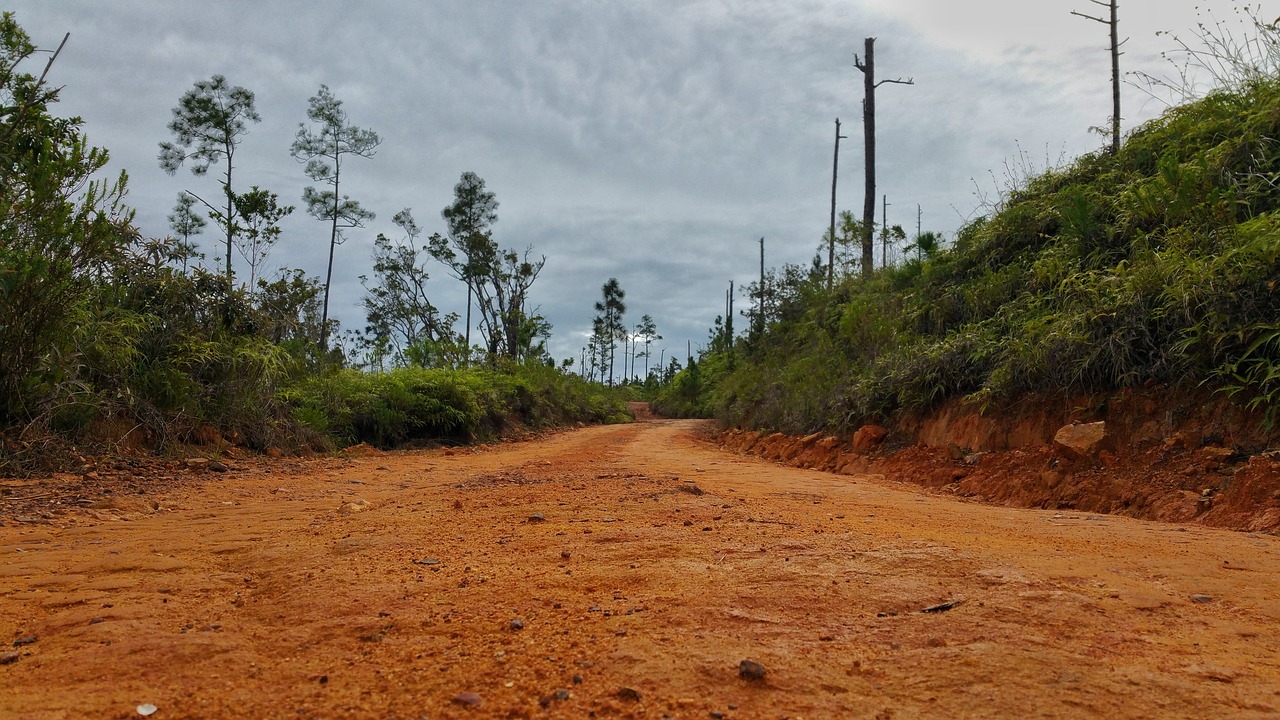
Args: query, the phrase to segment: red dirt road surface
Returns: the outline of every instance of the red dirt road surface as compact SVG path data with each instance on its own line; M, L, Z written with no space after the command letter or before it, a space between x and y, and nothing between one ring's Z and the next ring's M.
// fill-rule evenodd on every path
M655 421L584 429L468 451L433 450L287 463L228 462L231 470L144 494L124 494L38 522L3 516L0 538L0 718L27 718L174 718L961 718L1268 718L1280 715L1280 545L1276 537L1073 512L1011 509L964 502L872 476L850 477L789 468L721 451L702 437L710 426L692 421Z

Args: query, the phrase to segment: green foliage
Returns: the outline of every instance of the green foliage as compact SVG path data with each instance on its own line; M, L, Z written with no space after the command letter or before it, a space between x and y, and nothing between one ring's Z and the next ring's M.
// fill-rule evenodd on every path
M368 373L350 368L305 378L284 392L298 419L316 432L332 436L342 445L365 442L384 448L422 440L465 442L480 437L494 437L514 424L535 428L556 426L576 422L615 422L629 420L623 394L538 363L497 368L433 369L417 367L398 368L387 373Z
M57 91L48 89L19 68L37 51L9 12L0 19L0 425L44 419L56 404L83 391L72 369L80 363L71 339L81 320L90 314L95 276L117 259L132 239L131 214L122 204L126 186L123 172L115 182L90 179L107 164L107 152L89 145L80 130L80 120L52 117L48 107L57 100Z
M753 286L752 298L764 303L765 330L754 329L744 342L718 344L660 394L656 407L673 414L714 415L728 423L800 433L847 429L898 411L927 409L955 397L983 406L1008 402L1026 393L1100 391L1151 383L1214 387L1248 406L1273 412L1280 394L1280 141L1280 80L1258 80L1236 93L1218 93L1174 110L1133 132L1118 154L1088 154L1064 169L1031 178L996 214L961 229L951 249L921 246L919 256L864 280L842 271L829 291L824 278L792 265L766 277L766 294ZM730 353L741 357L737 364L723 360Z
M180 98L168 127L174 136L174 142L161 142L158 158L161 168L172 175L188 160L192 161L190 168L193 175L204 176L213 163L226 160L221 185L225 201L225 211L217 211L209 202L210 217L225 230L225 272L229 281L232 276L232 249L237 230L235 202L236 196L232 184L235 152L247 130L246 122L260 122L261 118L255 108L255 95L250 91L240 86L230 86L223 75L213 75L209 81L199 81Z

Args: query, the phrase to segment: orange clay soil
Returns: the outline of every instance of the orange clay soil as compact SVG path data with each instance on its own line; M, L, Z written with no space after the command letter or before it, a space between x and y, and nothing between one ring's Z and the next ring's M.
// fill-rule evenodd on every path
M711 426L695 421L653 421L584 429L468 451L435 450L308 461L228 461L230 472L187 474L159 486L135 477L133 493L41 518L5 516L0 540L0 718L132 718L143 703L156 706L155 718L639 718L1276 717L1280 710L1280 544L1276 537L1083 513L993 507L928 493L915 485L783 467L718 450L705 438ZM11 484L10 500L42 492L40 483ZM744 658L764 666L763 680L739 677Z

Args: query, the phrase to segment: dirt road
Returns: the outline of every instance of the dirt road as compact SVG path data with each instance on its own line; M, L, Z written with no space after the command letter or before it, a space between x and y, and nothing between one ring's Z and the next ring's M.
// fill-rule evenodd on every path
M287 476L242 468L166 494L119 499L39 525L7 521L0 532L0 718L130 718L154 704L156 718L317 718L644 717L649 718L1276 717L1280 711L1280 543L1276 537L1142 522L1117 517L1010 509L960 502L872 477L851 478L788 468L723 453L698 438L698 422L661 421L578 430L535 441L462 452L435 451L312 461ZM738 676L744 658L764 665L763 680Z

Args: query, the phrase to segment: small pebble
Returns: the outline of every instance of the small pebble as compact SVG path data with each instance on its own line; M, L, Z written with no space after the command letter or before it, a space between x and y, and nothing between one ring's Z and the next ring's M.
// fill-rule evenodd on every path
M541 513L532 513L528 518L528 522L533 523L538 523L545 522L546 520L545 516Z
M517 618L510 621L509 626L512 631L518 631L524 629L524 623L522 619Z
M1212 601L1213 597L1209 595L1205 594L1194 594L1190 596L1190 601L1197 603L1208 603Z
M622 687L616 692L617 697L623 700L638 702L641 700L641 694L635 689L628 687Z
M22 657L18 652L6 652L4 653L0 653L0 665L7 665L15 663Z
M464 692L453 696L451 703L465 707L479 707L482 703L482 699L478 694L471 692Z
M13 646L16 647L33 644L37 642L38 638L34 635L20 638L14 641Z

